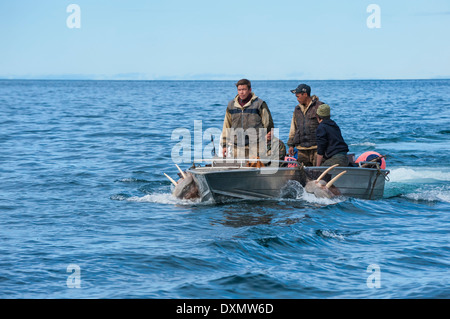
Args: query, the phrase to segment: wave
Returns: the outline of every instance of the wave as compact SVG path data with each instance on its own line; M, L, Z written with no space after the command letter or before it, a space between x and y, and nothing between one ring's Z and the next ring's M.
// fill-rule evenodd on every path
M201 202L200 199L194 200L188 200L176 198L169 192L168 193L162 192L164 193L150 193L143 196L134 196L124 193L120 193L110 196L111 200L134 202L152 203L174 205L207 205L214 204L213 200ZM301 184L296 181L290 181L282 191L279 198L266 199L270 201L273 200L302 201L312 204L324 206L336 204L345 200L345 197L336 197L331 199L327 198L319 198L312 194L305 191ZM236 199L230 198L229 202L242 201L244 199Z
M200 200L191 200L179 199L175 197L170 193L153 193L151 194L147 194L143 196L132 196L121 194L114 195L110 197L113 200L126 201L130 202L149 203L163 204L172 205L197 205L199 204L204 205L208 205L214 202L210 201L200 202Z
M152 182L144 179L132 178L122 178L124 179L119 179L115 180L115 182L130 183L147 183Z
M176 198L170 193L155 193L153 194L148 194L141 197L137 196L133 196L126 199L127 201L134 202L147 202L149 203L168 204L174 205L179 204L190 205L194 203L195 203L195 201L187 200L183 200Z
M439 202L443 202L450 203L450 185L437 186L431 185L425 188L421 188L411 193L405 194L401 196L412 200L419 201Z
M332 239L345 240L345 235L340 233L339 231L323 229L319 229L314 233L320 237L327 239L330 238Z
M364 142L360 143L355 143L348 145L352 147L353 146L360 146L371 147L375 147L376 145L375 143L369 142Z
M317 197L313 194L303 191L302 194L296 199L305 201L309 203L323 205L331 205L339 203L345 200L345 197L324 198L321 198Z
M443 182L450 181L450 171L440 168L431 168L427 167L421 168L414 168L403 167L399 168L391 169L389 176L391 182L420 182L424 183L437 182Z
M390 181L386 185L390 192L396 193L402 197L418 201L443 202L450 203L450 181L450 172L448 168L435 168L425 167L421 168L417 167L414 168L404 167L392 169L389 175Z

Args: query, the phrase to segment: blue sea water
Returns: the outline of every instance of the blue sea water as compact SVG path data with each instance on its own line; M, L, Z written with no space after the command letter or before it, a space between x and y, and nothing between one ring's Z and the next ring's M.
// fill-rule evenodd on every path
M188 202L171 197L172 186L162 173L177 177L171 152L180 140L173 130L183 128L192 134L192 160L195 156L194 147L205 148L210 142L207 134L194 144L194 121L201 121L202 130L221 129L227 102L237 94L233 81L90 81L0 80L0 298L353 298L450 298L450 80L424 80L308 81L314 94L332 106L332 116L340 126L351 151L358 155L371 149L387 156L387 167L390 172L383 199L373 201L348 198L329 200L306 195L299 186L297 198L256 201L235 201L223 204ZM253 91L267 102L282 140L286 142L296 98L289 91L301 83L296 81L253 81ZM190 163L180 163L184 170Z

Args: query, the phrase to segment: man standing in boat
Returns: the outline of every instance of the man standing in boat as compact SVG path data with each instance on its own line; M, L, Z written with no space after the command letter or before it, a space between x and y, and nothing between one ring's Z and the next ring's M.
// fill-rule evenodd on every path
M319 105L323 104L316 95L310 97L311 87L305 84L300 84L297 88L291 91L296 96L299 103L295 108L293 115L288 139L289 155L294 157L294 147L298 149L298 162L302 163L306 166L313 166L316 162L317 153L316 130L319 124L316 116Z
M252 92L250 80L242 79L236 83L238 93L234 99L229 102L227 107L222 132L222 148L224 157L255 158L259 155L259 145L265 144L266 134L272 130L274 126L271 114L266 102L261 99Z

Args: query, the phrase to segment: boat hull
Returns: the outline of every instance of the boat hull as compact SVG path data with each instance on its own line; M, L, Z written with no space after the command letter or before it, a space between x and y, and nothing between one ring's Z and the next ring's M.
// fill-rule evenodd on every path
M292 186L296 187L304 186L306 181L302 169L294 167L281 167L275 170L267 167L259 168L215 168L201 167L187 170L193 174L199 185L202 201L213 200L217 202L221 202L228 198L251 199L276 198L286 197L286 187ZM384 193L385 177L389 171L370 168L350 167L337 167L330 171L324 179L329 180L343 171L348 171L343 176L334 183L343 196L365 199L381 199ZM316 177L328 167L305 167L305 172L311 177Z

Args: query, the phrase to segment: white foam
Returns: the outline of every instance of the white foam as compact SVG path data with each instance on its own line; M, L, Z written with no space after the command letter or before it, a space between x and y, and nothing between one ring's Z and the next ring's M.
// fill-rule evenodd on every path
M343 201L344 200L342 197L326 198L322 198L316 197L314 194L306 192L303 188L303 191L297 198L305 201L309 203L311 203L323 205L330 205L338 203Z
M345 237L341 234L337 234L336 232L327 230L321 230L320 232L323 237L339 239L340 240L345 240Z
M147 202L151 203L168 204L181 204L192 203L192 201L185 200L181 200L176 198L170 193L157 193L153 194L148 194L141 197L137 196L130 197L126 199L127 201L136 202Z
M414 200L435 201L450 203L450 185L435 186L437 185L429 185L429 187L423 188L412 193L406 194L405 193L404 197Z
M207 205L215 203L212 200L207 202L200 202L200 199L194 200L189 200L179 199L175 197L170 193L157 193L153 194L149 194L142 196L134 196L126 198L124 197L120 199L123 200L132 202L153 203L173 205L194 205L203 204ZM346 199L340 197L336 197L331 199L327 198L319 198L312 194L306 192L299 183L296 198L292 200L302 200L310 203L324 205L330 205L335 204L341 202ZM284 197L283 200L287 200Z
M153 203L173 205L184 205L211 204L211 202L200 202L200 199L192 200L183 199L179 199L175 197L170 193L157 193L153 194L148 194L141 197L137 196L130 197L126 199L127 201L134 202Z
M176 203L176 199L169 193L163 193L159 194L151 194L145 195L141 197L137 196L130 197L126 199L127 201L136 202L144 202L157 203L168 204L172 204Z
M402 167L400 168L391 169L390 173L388 176L391 182L425 182L427 183L435 181L450 181L450 171L440 168L425 168L427 167L419 168L420 167L414 168Z
M450 169L446 167L439 167L435 168L429 167L400 167L398 168L392 169L389 175L390 183L409 184L410 186L406 187L404 191L407 191L401 196L414 200L437 201L450 203L450 185L446 182L450 182ZM410 187L414 188L412 191ZM401 186L399 187L403 188L405 187Z
M143 182L147 182L148 183L149 181L143 179L131 178L125 178L117 180L118 182L129 183Z
M375 143L369 142L364 142L360 143L356 143L348 145L350 146L360 146L371 147L375 147L376 145Z

